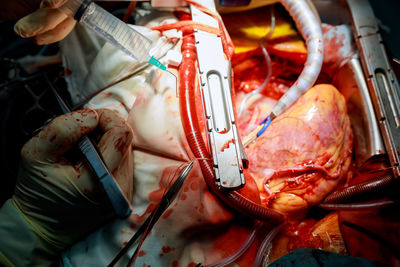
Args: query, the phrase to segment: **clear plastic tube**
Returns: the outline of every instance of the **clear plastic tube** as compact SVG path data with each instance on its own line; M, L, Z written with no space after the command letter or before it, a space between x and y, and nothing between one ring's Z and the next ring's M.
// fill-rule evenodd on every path
M269 81L272 73L272 64L271 59L266 49L264 44L266 40L268 40L272 35L275 29L275 19L274 8L275 7L271 6L271 16L270 29L266 35L260 40L260 46L267 64L267 74L262 84L257 88L251 92L246 95L241 102L240 107L238 113L238 117L240 117L244 110L249 99L260 92L266 85Z
M253 264L253 267L266 266L267 260L268 262L268 257L265 258L263 262L263 260L265 252L270 245L271 245L274 238L275 238L282 228L282 225L279 225L273 229L267 234L260 247L257 253L255 260Z
M240 248L237 250L231 255L225 258L218 262L213 264L207 265L204 267L223 267L228 265L232 263L237 259L239 258L247 251L254 241L256 236L257 230L256 226L252 231L249 236Z

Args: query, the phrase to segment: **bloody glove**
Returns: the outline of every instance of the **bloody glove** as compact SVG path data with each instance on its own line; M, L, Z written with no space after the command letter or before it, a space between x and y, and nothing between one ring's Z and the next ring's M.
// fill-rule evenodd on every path
M95 110L86 109L61 116L55 119L38 134L25 144L21 152L22 159L16 187L13 197L4 204L0 211L0 234L3 240L0 244L0 262L4 264L12 263L18 266L36 266L48 265L52 263L60 252L86 234L92 231L113 217L113 211L99 181L88 170L85 163L76 160L78 154L71 158L71 149L83 135L90 133L97 128L103 132L98 145L107 166L129 200L132 198L133 168L132 140L133 136L131 128L115 113L109 110Z

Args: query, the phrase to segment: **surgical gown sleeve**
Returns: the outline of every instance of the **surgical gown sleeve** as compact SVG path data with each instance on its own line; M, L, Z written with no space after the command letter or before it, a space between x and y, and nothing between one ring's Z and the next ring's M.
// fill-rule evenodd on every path
M23 215L14 204L12 198L4 204L0 210L0 234L1 238L0 247L0 265L5 266L50 266L55 261L56 256L36 234L32 230L28 223L24 220Z

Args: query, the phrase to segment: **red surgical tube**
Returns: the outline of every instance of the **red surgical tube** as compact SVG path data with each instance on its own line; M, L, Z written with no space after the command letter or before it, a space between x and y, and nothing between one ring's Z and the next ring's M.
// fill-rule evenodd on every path
M215 182L215 177L212 162L208 160L211 157L202 138L201 130L198 122L198 118L196 110L195 96L196 82L196 51L194 38L191 34L183 37L182 52L182 62L179 68L179 100L180 104L181 118L185 134L192 152L198 160L206 182L211 191L228 205L242 214L249 216L255 219L260 220L274 224L281 224L284 220L284 216L275 211L260 205L246 198L236 191L224 192L219 190Z

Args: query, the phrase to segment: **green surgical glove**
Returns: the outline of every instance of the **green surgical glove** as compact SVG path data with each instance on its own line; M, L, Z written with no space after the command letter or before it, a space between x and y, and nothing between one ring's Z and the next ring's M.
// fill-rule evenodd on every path
M0 234L4 241L0 242L0 263L7 264L12 263L18 266L25 266L50 265L61 251L88 233L99 227L113 217L113 211L100 183L88 170L84 162L71 162L67 159L78 157L65 156L82 136L91 132L98 127L103 133L98 145L107 166L128 199L132 200L133 170L132 131L125 121L112 111L106 110L100 110L96 111L87 109L67 114L56 118L37 135L25 144L21 152L22 160L14 196L6 202L0 211Z

